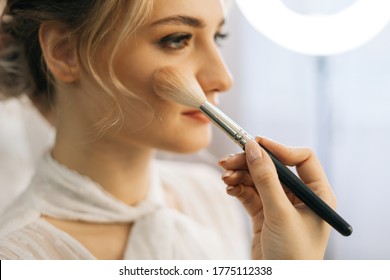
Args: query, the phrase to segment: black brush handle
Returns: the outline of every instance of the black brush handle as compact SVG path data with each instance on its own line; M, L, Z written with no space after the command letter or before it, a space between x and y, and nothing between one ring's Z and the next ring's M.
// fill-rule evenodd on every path
M268 154L271 158L275 166L281 183L293 193L314 212L325 221L340 233L345 236L348 236L352 234L352 227L322 200L289 169L284 165L270 152L259 144ZM236 143L243 149L245 150L245 146L247 142L254 139L250 135L214 105L206 101L199 108L204 114Z
M297 197L305 204L314 212L342 235L347 236L351 235L353 230L351 225L350 225L328 205L320 198L299 178L288 168L279 161L275 156L262 146L259 144L267 153L272 160L276 168L280 182L292 192Z

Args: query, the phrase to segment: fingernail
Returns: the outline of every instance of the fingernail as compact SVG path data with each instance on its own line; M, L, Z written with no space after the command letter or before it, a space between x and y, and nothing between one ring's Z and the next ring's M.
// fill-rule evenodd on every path
M245 191L242 185L238 185L234 186L228 186L226 187L226 191L230 196L237 197L241 196L244 191Z
M273 141L271 138L265 136L261 136L259 135L255 137L255 140L267 139Z
M233 176L234 171L230 170L226 170L223 174L221 178L224 179L231 176L232 174Z
M226 189L228 192L234 190L234 187L232 186L227 186Z
M251 140L246 144L245 149L249 162L252 162L256 160L257 159L262 158L262 155L261 150L258 143L253 140Z
M221 166L222 165L232 157L235 155L233 154L229 154L231 155L228 155L224 157L220 160L219 160L218 164Z

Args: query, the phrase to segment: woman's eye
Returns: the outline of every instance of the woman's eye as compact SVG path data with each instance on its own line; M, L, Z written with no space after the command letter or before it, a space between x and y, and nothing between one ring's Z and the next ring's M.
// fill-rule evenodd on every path
M181 49L185 47L189 44L190 39L192 38L192 34L184 33L175 33L177 34L172 34L164 37L160 39L159 44L162 48L167 49L176 50Z
M219 32L215 34L214 39L215 41L218 46L221 46L222 41L228 38L229 34L227 33L225 33Z

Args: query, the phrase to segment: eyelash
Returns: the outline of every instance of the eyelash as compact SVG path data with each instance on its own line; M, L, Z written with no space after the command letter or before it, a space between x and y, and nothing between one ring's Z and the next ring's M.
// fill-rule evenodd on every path
M187 46L188 46L190 40L192 39L193 35L189 33L176 33L163 37L158 43L161 48L171 50L178 50L182 49ZM226 39L229 35L226 33L219 32L215 34L214 39L215 43L219 46L221 46L221 41Z
M229 36L229 35L230 34L226 33L219 32L215 34L214 39L214 40L218 46L221 46L221 41L222 41L226 40Z
M174 50L182 49L188 45L189 41L193 36L192 34L188 33L174 33L176 34L171 34L160 39L159 44L163 49Z

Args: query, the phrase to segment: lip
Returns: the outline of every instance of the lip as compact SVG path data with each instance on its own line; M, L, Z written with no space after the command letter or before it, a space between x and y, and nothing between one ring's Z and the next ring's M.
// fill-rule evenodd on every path
M183 116L187 117L202 123L206 123L204 124L210 123L210 121L201 111L197 110L190 110L192 111L187 111L182 113Z

